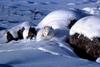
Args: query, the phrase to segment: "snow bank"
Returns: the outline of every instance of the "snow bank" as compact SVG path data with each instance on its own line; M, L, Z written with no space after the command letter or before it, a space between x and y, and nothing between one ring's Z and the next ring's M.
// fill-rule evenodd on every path
M100 17L94 16L88 16L86 17L85 17L76 22L73 26L70 31L70 35L74 35L76 33L82 34L92 40L94 36L95 37L100 37Z

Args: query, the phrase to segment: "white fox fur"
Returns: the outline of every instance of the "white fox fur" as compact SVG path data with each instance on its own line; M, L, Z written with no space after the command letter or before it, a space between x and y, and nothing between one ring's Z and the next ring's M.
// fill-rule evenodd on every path
M45 27L39 30L36 37L36 41L46 40L51 39L54 35L54 29L53 28L49 26L45 26Z

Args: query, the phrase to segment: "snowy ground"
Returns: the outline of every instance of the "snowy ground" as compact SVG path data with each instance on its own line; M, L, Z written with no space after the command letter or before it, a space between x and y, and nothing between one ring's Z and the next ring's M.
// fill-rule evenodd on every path
M32 25L35 26L50 12L57 9L64 9L77 8L82 9L87 11L85 12L96 15L100 15L100 8L97 6L100 6L100 0L0 0L0 67L67 67L65 66L72 67L99 67L100 65L100 64L83 59L80 58L76 56L68 44L61 41L59 41L55 38L48 41L43 41L37 42L33 40L24 40L16 41L18 42L13 41L9 43L5 43L5 37L4 39L5 30L13 27L23 22L24 21L28 21L34 24Z

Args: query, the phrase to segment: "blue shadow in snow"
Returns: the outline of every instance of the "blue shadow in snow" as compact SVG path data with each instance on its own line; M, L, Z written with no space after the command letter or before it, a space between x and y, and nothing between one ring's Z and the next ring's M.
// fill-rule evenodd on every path
M1 27L0 26L0 30L3 30L7 28Z
M6 64L0 64L0 67L13 67L13 66Z

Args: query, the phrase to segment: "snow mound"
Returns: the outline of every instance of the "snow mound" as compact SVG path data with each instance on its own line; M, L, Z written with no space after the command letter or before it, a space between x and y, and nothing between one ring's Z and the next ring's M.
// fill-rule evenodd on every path
M92 40L94 37L100 37L100 17L98 16L89 16L85 17L76 22L72 27L70 31L70 35L74 35L76 33L82 34Z
M50 13L38 24L36 28L43 28L45 26L50 26L55 29L66 29L71 22L71 21L76 20L77 20L81 17L83 17L79 15L81 14L77 11L75 10L56 10ZM82 12L81 11L81 13L82 13Z

